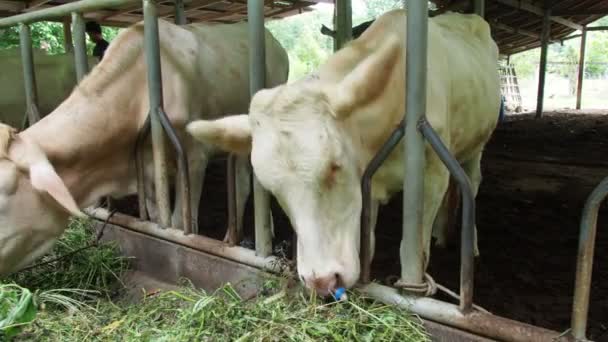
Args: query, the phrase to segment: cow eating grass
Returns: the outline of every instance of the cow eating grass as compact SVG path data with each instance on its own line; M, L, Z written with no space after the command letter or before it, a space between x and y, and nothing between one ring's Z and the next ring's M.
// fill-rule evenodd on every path
M136 139L147 117L149 108L146 66L143 45L144 28L141 22L121 32L110 45L103 59L53 112L20 134L7 125L0 125L0 276L21 269L48 251L65 229L70 215L82 216L80 209L93 205L104 196L120 197L136 193L137 180L134 153ZM192 120L218 118L227 114L246 111L249 102L248 23L228 24L192 24L181 27L160 19L159 32L164 108L186 150L189 163L193 224L197 224L199 203L207 161L217 150L207 144L197 142L185 132L185 125ZM266 30L266 86L273 87L286 82L288 75L288 54L270 33ZM152 219L158 219L154 204L153 169L151 142L149 136L144 143L144 165L146 198ZM240 227L249 188L249 174L247 159L242 157L237 163L237 209ZM182 222L180 196L176 196L171 225L177 229L191 222ZM175 174L175 158L168 158L170 176Z
M360 182L365 167L401 120L405 109L405 10L393 10L379 17L361 36L331 56L314 77L260 91L253 97L248 114L236 115L216 120L199 120L188 125L188 131L200 141L213 144L235 153L250 153L254 171L262 185L274 195L289 218L298 236L297 265L299 276L307 286L322 295L328 295L340 287L352 287L358 279L360 271L359 260L361 200ZM428 19L427 119L470 177L475 196L481 181L480 161L483 149L497 124L500 101L500 88L498 70L498 49L491 37L489 25L477 15L450 13ZM448 186L449 173L428 144L425 148L423 238L425 269L430 255L431 233L440 237L445 234L447 209L444 199ZM404 157L402 147L395 149L372 179L372 207L374 226L379 203L385 203L397 192L403 189ZM372 256L375 242L372 235Z

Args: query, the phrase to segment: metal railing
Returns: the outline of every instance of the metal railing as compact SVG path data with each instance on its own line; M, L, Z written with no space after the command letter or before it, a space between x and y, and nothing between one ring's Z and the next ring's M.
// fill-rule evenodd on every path
M580 224L580 228L578 252L574 295L571 322L571 335L578 340L587 340L586 335L591 284L595 240L596 236L598 215L600 206L608 194L608 176L601 181L601 182L592 192L585 203Z
M144 18L144 47L148 71L150 107L149 118L138 136L136 144L137 152L147 133L151 130L154 160L156 200L160 215L161 226L168 227L171 223L168 180L167 171L167 158L165 148L165 132L177 153L179 178L179 188L182 201L183 230L187 234L192 233L192 222L188 167L186 153L178 138L176 133L164 111L163 106L157 7L154 0L143 0ZM30 125L39 120L35 74L29 23L72 15L76 75L79 83L88 71L88 64L86 55L85 26L82 13L99 9L119 7L140 0L82 0L62 5L21 14L6 18L0 19L0 28L20 24L20 39L25 85L27 112ZM143 166L142 157L138 155L136 164L138 179L138 192L140 215L147 217L145 213L145 190L143 186ZM185 17L178 12L184 8L179 5L176 9L176 19L181 21Z

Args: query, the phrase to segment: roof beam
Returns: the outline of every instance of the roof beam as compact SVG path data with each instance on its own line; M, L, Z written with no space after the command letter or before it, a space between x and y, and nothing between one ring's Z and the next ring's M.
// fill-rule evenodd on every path
M490 23L491 27L501 30L509 32L514 34L518 34L530 37L536 39L540 39L541 37L540 35L534 32L523 29L518 28L514 28L505 24L501 23L497 21L491 21ZM551 42L549 43L559 43L562 41L553 39L549 41Z
M588 31L608 31L608 26L592 26L585 29Z
M23 11L28 12L34 10L39 7L51 1L52 0L34 0L27 3L27 8Z
M17 13L20 12L25 9L25 4L22 2L0 0L0 10Z
M598 9L581 9L579 10L558 10L552 11L554 16L585 16L604 15L608 15L608 10L602 9L604 10Z
M526 1L518 0L493 0L494 2L502 4L508 6L516 8L541 16L543 16L544 12L542 8L536 6ZM583 26L566 19L556 16L551 16L550 20L554 22L571 28L577 30L582 30Z

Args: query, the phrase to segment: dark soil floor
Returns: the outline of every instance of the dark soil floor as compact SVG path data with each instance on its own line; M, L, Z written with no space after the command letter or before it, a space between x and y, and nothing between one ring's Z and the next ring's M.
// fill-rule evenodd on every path
M537 120L530 114L508 116L506 121L498 127L486 149L482 164L483 179L477 199L477 224L479 231L479 246L481 255L476 261L474 302L495 314L559 331L567 330L570 320L580 219L584 201L593 189L608 173L608 112L547 112L543 118ZM603 207L599 216L589 319L589 339L608 342L608 209ZM379 281L400 273L398 254L402 217L400 196L396 196L388 205L380 209L377 231L377 253L373 265L373 276ZM200 219L201 233L212 237L223 238L226 222L225 159L218 159L211 162L205 182L205 192L201 205ZM458 292L459 274L459 238L455 237L452 244L445 249L433 248L429 272L437 282ZM277 205L273 203L273 212L277 229L275 245L286 246L290 254L291 229L288 221ZM246 214L246 240L242 245L251 245L253 230L252 204L250 199Z

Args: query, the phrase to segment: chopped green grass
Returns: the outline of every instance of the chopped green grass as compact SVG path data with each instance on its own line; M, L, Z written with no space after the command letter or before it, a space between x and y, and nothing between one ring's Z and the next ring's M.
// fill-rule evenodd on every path
M134 302L117 289L123 288L119 279L128 264L113 245L102 245L84 250L60 261L58 265L33 269L10 278L21 286L10 284L0 285L0 323L7 312L14 312L11 323L0 327L0 340L31 341L276 341L430 341L419 319L403 309L384 305L353 292L349 292L349 301L325 303L299 289L288 290L282 279L268 279L259 297L249 300L242 299L230 284L212 293L207 293L186 282L176 291L163 291L147 295L139 302ZM74 221L49 259L85 246L95 239L90 222Z

